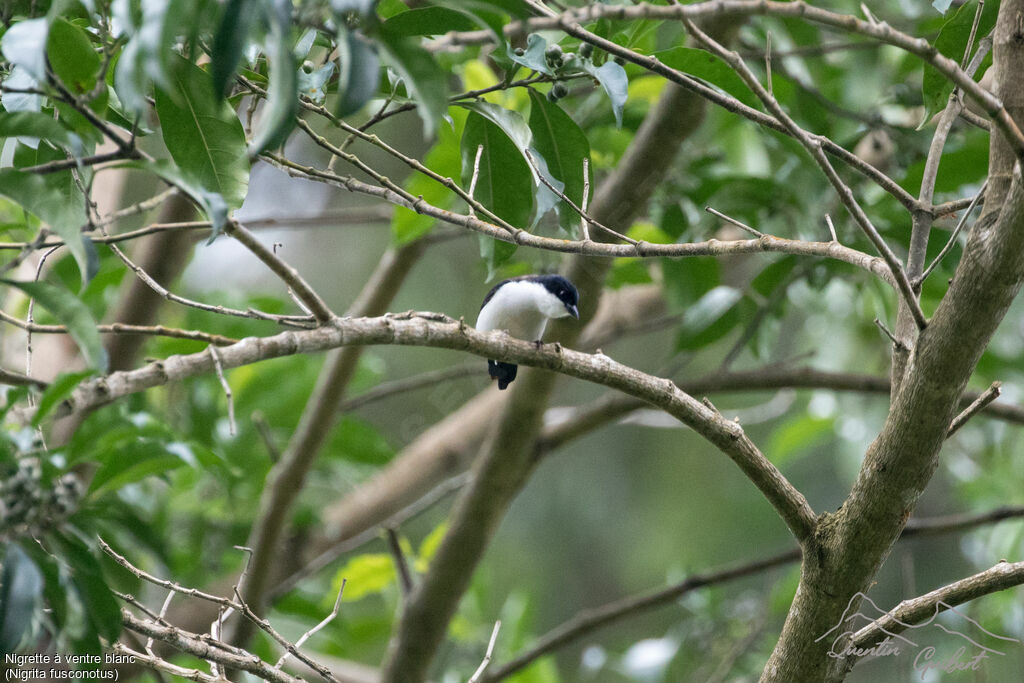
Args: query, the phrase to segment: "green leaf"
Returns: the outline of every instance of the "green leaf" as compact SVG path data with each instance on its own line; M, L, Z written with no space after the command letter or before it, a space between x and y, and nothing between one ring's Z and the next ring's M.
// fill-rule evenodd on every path
M120 163L116 167L137 169L153 173L169 183L177 187L198 203L211 223L212 229L208 244L214 240L220 233L227 219L229 208L224 198L218 193L207 190L200 183L177 167L171 160L156 160L154 161L128 161Z
M524 156L532 144L532 133L527 123L518 112L512 111L495 104L484 101L474 101L470 102L460 102L459 105L486 118L499 127L512 141Z
M32 630L35 620L35 613L40 606L43 586L43 576L39 569L17 543L10 543L4 555L2 571L0 575L0 650L6 653L16 652L27 634Z
M51 313L60 323L66 326L71 337L75 340L88 364L102 373L107 371L107 355L101 341L94 319L86 306L77 298L65 289L44 281L32 282L21 282L3 279L0 282L20 289Z
M73 94L80 95L91 92L96 84L101 64L99 56L84 30L61 18L53 22L50 28L47 44L47 55L53 71L61 81Z
M219 96L225 96L230 89L230 85L240 63L256 18L258 13L254 0L228 0L213 40L211 52L211 70L214 92Z
M959 63L963 57L976 11L978 0L970 0L965 3L945 22L934 42L934 47L943 55ZM925 63L922 81L922 91L925 108L922 126L931 120L934 115L944 109L954 88L954 84L933 67ZM999 7L999 2L986 2L976 31L979 38L988 34L994 26ZM975 78L980 78L982 74L980 69Z
M116 491L129 484L188 465L193 467L197 461L188 446L179 442L168 443L161 439L144 437L121 441L115 452L105 459L92 479L89 491L91 496L100 497L112 491Z
M385 63L396 71L402 79L410 96L418 105L417 109L424 125L424 135L429 137L435 132L448 107L447 80L444 72L437 63L432 54L420 46L414 39L381 31L380 36Z
M630 80L626 75L626 70L619 66L613 60L606 61L599 67L595 67L593 62L589 59L577 59L583 68L583 70L598 80L611 101L611 111L615 116L615 125L621 128L623 127L623 110L626 105L626 99L629 95Z
M393 559L388 553L372 553L358 556L352 559L336 573L334 581L335 585L333 593L336 595L343 578L346 582L343 597L344 601L357 601L368 595L380 592L395 582L397 577Z
M383 30L395 36L425 36L440 35L453 31L469 31L477 28L476 23L471 19L459 11L443 7L423 7L409 10L389 19L383 23Z
M482 146L474 198L503 219L515 226L528 224L532 207L533 186L530 169L518 146L500 127L480 114L472 112L467 119L462 141L462 175L463 187L470 187L478 147Z
M737 74L726 63L716 56L702 49L683 47L675 48L656 52L654 56L667 66L699 78L733 96L749 106L755 107L759 104L757 98Z
M484 117L499 127L519 151L534 182L533 193L536 199L537 211L534 224L548 211L558 205L559 197L541 180L541 175L553 187L561 193L565 185L550 173L546 159L533 147L532 131L520 114L486 101L473 101L458 104ZM517 226L526 223L512 223ZM465 145L462 146L465 154Z
M50 383L40 398L38 406L32 420L33 427L38 427L49 412L64 399L85 379L96 374L93 370L81 371L83 372L62 373Z
M343 117L359 111L376 93L380 82L380 61L376 51L366 39L354 32L341 28L338 37L339 66L338 89L339 96L336 111L337 116Z
M236 113L226 101L216 96L210 75L192 63L180 57L175 57L171 77L172 91L166 92L161 88L156 89L156 110L160 120L162 136L166 146L178 167L207 191L219 194L231 209L240 207L247 192L249 171L244 130Z
M0 51L7 60L13 64L23 67L30 75L38 81L46 81L46 47L49 24L46 18L17 21L4 33L0 46Z
M527 46L522 55L516 54L514 50L508 49L508 55L511 60L534 71L548 75L554 75L550 67L547 63L545 55L548 43L540 34L532 33L527 38Z
M437 525L422 541L415 562L414 568L420 573L426 573L432 560L440 546L448 530L448 523L445 521Z
M574 120L557 105L535 90L529 89L531 104L529 123L535 149L542 155L552 176L564 185L563 193L580 208L583 202L583 159L589 159L590 149L586 136ZM577 213L563 200L559 207L560 225L571 234L575 234L579 219Z
M803 415L790 420L776 429L772 435L770 445L767 451L775 464L780 465L789 460L795 455L825 441L834 435L835 419L831 417L819 418Z
M100 636L109 642L115 642L120 635L122 626L120 607L103 577L101 566L91 550L80 539L64 534L53 534L51 537L70 567L73 587L83 607L84 614L93 630Z
M707 345L725 335L738 321L738 316L735 315L736 307L742 298L742 292L730 286L720 286L711 290L701 297L695 304L688 308L684 316L676 343L677 350L694 350Z
M26 137L46 140L57 147L67 147L74 156L81 156L83 152L81 139L51 116L36 112L21 111L15 112L0 111L0 138Z
M97 265L90 257L91 246L81 232L86 223L85 202L80 189L72 183L62 183L62 179L70 179L69 172L65 175L51 174L47 177L11 169L0 169L0 194L20 204L24 209L40 218L64 241L78 264L84 284L95 274Z
M259 128L250 147L249 154L254 157L264 150L282 145L294 126L299 104L297 94L297 67L290 42L291 12L292 6L290 0L262 0L270 25L264 49L268 57L270 82L268 89L267 101Z

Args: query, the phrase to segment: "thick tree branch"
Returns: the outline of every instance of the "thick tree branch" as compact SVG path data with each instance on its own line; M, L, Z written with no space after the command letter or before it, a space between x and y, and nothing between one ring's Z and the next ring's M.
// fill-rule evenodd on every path
M801 582L777 646L762 676L765 681L819 680L838 681L845 676L844 668L826 655L826 646L814 640L834 625L857 593L863 591L872 580L938 465L939 452L973 370L1024 281L1024 195L1016 151L1003 136L992 136L985 215L974 225L955 276L928 327L921 332L909 358L902 383L880 434L870 447L850 496L836 513L823 515L816 539L819 549L806 555ZM1001 4L994 34L994 67L996 71L996 93L1005 99L1016 120L1024 120L1024 95L1015 76L1024 70L1024 43L1020 39L1019 17L1024 16L1024 0L1004 0Z

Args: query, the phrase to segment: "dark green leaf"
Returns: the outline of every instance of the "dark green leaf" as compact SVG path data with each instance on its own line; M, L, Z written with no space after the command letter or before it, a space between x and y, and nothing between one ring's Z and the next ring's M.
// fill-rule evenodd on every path
M184 443L168 443L163 440L145 437L138 437L134 439L121 442L113 457L107 457L96 472L90 485L90 495L98 497L151 476L164 473L183 466L196 464L195 457Z
M206 190L221 195L230 208L238 208L244 200L248 186L249 164L246 154L245 134L240 120L229 104L215 95L210 75L192 63L180 57L175 57L171 75L172 92L156 89L156 110L160 120L162 136L166 146L177 165L185 174L194 179Z
M957 62L962 59L976 12L978 0L970 0L962 5L943 26L935 40L934 47L942 54ZM922 91L925 109L922 125L930 121L935 114L943 110L954 87L953 83L927 63L924 67L922 83ZM983 9L977 31L979 37L987 35L994 26L999 7L999 2L987 2ZM981 76L980 69L977 78Z
M30 633L34 623L36 610L40 607L43 584L43 576L38 568L17 543L10 543L3 557L3 567L0 576L0 650L6 653L16 652L26 635Z
M107 355L102 343L95 323L90 312L82 302L65 289L44 281L32 282L21 282L4 279L0 281L9 286L17 287L33 298L56 318L59 322L67 327L68 332L78 345L87 363L101 372L107 372Z
M3 56L11 63L22 67L34 78L38 81L46 81L46 47L49 25L46 17L15 22L4 34L0 46Z
M457 10L441 7L424 7L409 10L393 17L384 22L383 29L387 32L397 36L421 36L440 35L452 31L467 31L476 29L476 25L474 21Z
M418 105L417 110L424 124L424 136L431 136L436 130L448 107L447 82L445 74L431 54L417 43L415 39L381 32L380 37L385 62L397 72L402 79L410 96Z
M757 106L758 102L756 97L732 68L716 56L702 49L683 47L678 47L658 52L653 55L667 66L691 75L706 81L750 106Z
M377 91L380 79L380 61L375 49L367 40L354 32L341 28L338 40L339 64L338 91L339 95L336 113L339 117L347 116L358 111L370 100Z
M115 642L120 635L122 625L120 608L114 596L104 580L101 567L93 553L82 541L69 535L53 534L52 538L71 568L71 579L75 592L82 604L84 615L96 633L109 642Z
M546 97L533 89L529 89L531 104L529 123L534 146L547 162L547 168L553 177L564 184L564 194L579 207L583 204L583 160L589 158L590 152L589 142L581 129L557 104L548 101ZM564 200L559 207L560 224L573 235L579 220L578 215Z
M526 225L530 217L534 186L528 165L517 145L503 130L491 120L474 111L467 119L461 145L463 186L469 188L472 177L478 147L482 147L474 198L496 214L514 226ZM515 246L486 236L481 236L481 255L488 265L490 275L496 267L507 260L515 250Z
M84 199L79 188L71 183L60 183L63 177L53 173L48 177L21 172L13 169L0 169L0 194L20 204L24 209L40 218L65 242L79 266L84 284L95 274L95 262L90 262L89 248L81 232L87 221Z
M480 114L472 112L467 119L462 141L462 174L463 186L468 188L472 178L478 146L482 146L474 198L496 214L513 225L520 226L528 223L532 207L533 184L527 163L517 146L502 129Z
M254 0L227 0L221 20L213 40L211 58L211 71L214 90L217 95L224 96L229 91L232 80L240 63L253 26L253 19L259 15Z
M474 101L470 102L460 102L459 105L486 118L499 127L507 135L520 151L525 159L526 151L530 148L532 141L532 133L527 123L520 114L489 102L483 101Z
M713 257L698 257L692 258L661 260L666 298L672 307L678 311L685 311L697 300L719 284L721 280L721 267L719 261Z
M61 18L54 21L50 28L47 45L47 55L51 66L55 74L72 93L79 95L90 93L96 84L101 64L100 59L86 33L80 28Z
M92 370L78 372L62 373L50 383L40 398L37 408L32 420L32 425L36 428L55 406L71 394L75 387L85 379L95 374Z
M268 57L270 81L265 109L259 128L250 147L249 154L255 156L266 149L276 147L284 143L295 124L295 118L299 104L297 93L297 69L290 41L291 13L292 6L290 0L262 0L271 26L264 48Z

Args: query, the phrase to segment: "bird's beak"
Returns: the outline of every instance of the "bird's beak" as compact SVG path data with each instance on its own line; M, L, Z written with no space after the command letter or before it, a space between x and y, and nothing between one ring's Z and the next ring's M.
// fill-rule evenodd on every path
M579 318L579 314L577 306L573 305L566 307L570 315L574 318L578 320Z

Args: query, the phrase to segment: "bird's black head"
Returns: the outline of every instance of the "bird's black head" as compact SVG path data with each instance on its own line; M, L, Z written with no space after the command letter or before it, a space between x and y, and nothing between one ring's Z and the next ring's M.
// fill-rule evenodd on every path
M556 274L537 276L536 281L541 284L550 292L562 302L571 316L578 319L579 315L578 309L579 297L578 291L572 283L564 277Z

